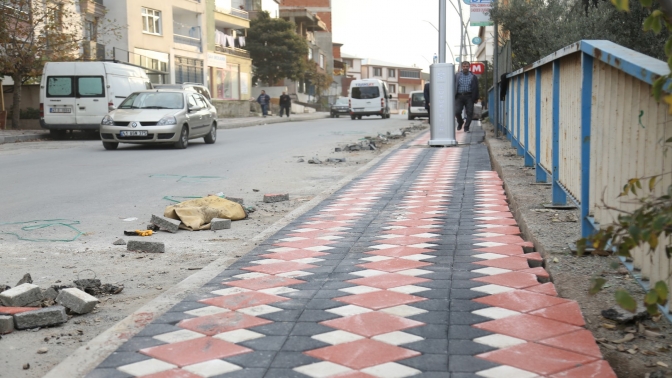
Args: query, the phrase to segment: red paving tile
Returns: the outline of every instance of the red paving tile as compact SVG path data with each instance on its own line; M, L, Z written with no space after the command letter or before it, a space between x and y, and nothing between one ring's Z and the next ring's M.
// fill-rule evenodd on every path
M383 232L383 234L388 234L401 235L410 236L418 234L429 233L431 233L431 229L423 228L411 227L407 227L409 228L398 229L388 230Z
M510 219L513 217L505 217L507 218L503 218L486 220L475 219L475 221L479 224L490 224L503 225L507 225L516 226L517 224L515 220L516 219ZM480 216L478 217L489 217L489 215L484 214Z
M180 367L210 360L224 358L246 353L252 352L252 350L232 343L208 337L201 338L143 349L140 352L151 357L167 362L171 363Z
M420 355L419 352L368 339L363 339L357 341L326 347L304 352L306 355L342 365L354 369L363 369L369 367L413 357Z
M141 376L141 378L201 378L201 375L196 375L192 373L185 370L179 369L173 369L171 370L165 371L153 374Z
M540 285L529 287L525 289L524 290L551 296L558 296L558 294L553 283L548 282Z
M346 222L337 222L329 221L327 222L311 224L306 224L301 227L307 228L311 228L315 229L326 230L338 227L348 227L348 223Z
M538 277L543 281L547 281L550 277L549 273L543 268L541 267L536 267L532 268L520 270L518 271L520 272L531 273L536 275Z
M0 306L0 315L11 315L32 311L41 309L38 307L4 307Z
M421 221L425 221L436 218L440 218L442 214L437 214L417 213L406 213L402 215L409 220ZM396 221L394 224L396 225Z
M476 213L475 216L478 217L488 217L500 219L512 219L513 217L512 213L503 211L497 211L488 209L486 210L494 211L496 212L486 213ZM479 210L484 211L487 209L476 209ZM492 219L491 221L487 221L487 223L489 223L493 222Z
M519 258L515 257L507 257L503 258L482 261L474 262L474 264L505 269L514 270L521 270L530 268L528 262L524 259Z
M334 298L335 301L356 305L374 310L378 310L391 307L428 300L425 298L406 294L384 290L374 292Z
M263 273L270 274L277 274L284 273L292 271L298 271L307 269L316 268L316 265L294 262L289 261L287 262L276 263L268 264L263 264L241 268L241 269L250 271Z
M402 246L406 246L418 244L423 243L432 243L441 239L437 238L428 238L405 236L400 237L388 239L383 239L374 241L373 243L380 244L386 244Z
M289 242L274 243L273 246L283 247L296 248L300 249L321 246L326 246L330 244L334 244L336 242L331 241L316 239L308 239L304 240Z
M337 231L328 231L319 229L315 231L300 232L292 233L288 234L288 236L293 237L298 237L315 238L325 236L337 236L343 234L343 232ZM308 225L304 228L314 228L312 227L308 227L311 225Z
M557 321L534 316L526 314L521 314L477 324L472 326L476 328L496 333L514 337L530 341L536 341L580 330L581 328Z
M517 227L511 226L505 226L501 227L497 227L479 228L479 230L484 230L481 232L486 232L503 234L508 235L519 235L521 234L521 230Z
M545 308L530 312L531 315L539 316L578 326L584 326L585 322L582 314L577 302L571 301L566 303L555 306Z
M571 333L538 341L541 344L591 356L598 358L603 358L599 347L590 331L583 329L576 332Z
M539 285L537 278L534 274L515 272L511 272L509 273L499 274L490 276L480 277L473 279L475 281L509 287L520 289L533 286Z
M398 221L392 222L388 225L393 226L399 226L414 227L432 225L439 225L443 223L442 221L424 220L413 219L409 219L409 220Z
M476 208L482 208L482 206L477 206L480 205L486 204L490 205L494 205L507 206L510 204L506 201L506 196L501 195L503 196L495 197L490 197L492 196L484 197L477 197L475 201L477 202L477 204Z
M601 360L589 364L567 370L550 376L549 378L618 378L607 361Z
M274 295L251 291L249 292L245 292L224 296L202 300L198 301L207 304L232 310L236 310L244 308L290 300L286 298Z
M377 255L381 256L398 257L402 257L412 255L421 254L427 252L437 252L431 249L421 248L408 247L404 246L405 247L397 247L380 250L373 250L365 252L367 254Z
M496 307L500 307L520 312L528 312L568 302L568 300L556 297L536 293L523 290L516 290L508 292L496 294L475 299L474 301Z
M473 209L476 211L483 211L485 210L506 213L510 211L508 205L500 206L497 205L493 206L477 206Z
M373 262L365 264L357 265L359 267L376 270L388 272L394 272L404 270L424 267L432 264L420 261L407 260L403 259L392 259L388 260Z
M595 361L595 357L588 356L533 343L527 343L511 347L482 354L477 356L484 359L501 364L515 367L542 375L548 375L564 371L589 362Z
M305 281L289 278L274 276L266 276L257 278L226 282L222 283L229 286L245 288L251 290L260 290L283 286L289 286L294 285L301 284L305 283Z
M247 328L272 323L271 321L233 311L218 314L183 320L176 324L180 327L210 336L224 332L239 329Z
M417 321L396 316L381 312L370 312L361 314L320 322L320 324L360 335L367 337L372 337L378 335L420 326L426 324Z
M519 236L513 235L504 235L506 236L484 237L480 237L475 240L481 241L494 242L506 244L517 244L525 242L526 241Z
M531 265L540 265L543 261L543 259L541 255L537 252L533 252L531 253L526 253L522 255L515 255L512 257L520 258L524 258L528 260L530 260Z
M314 251L298 249L293 251L272 253L259 256L262 257L272 259L277 259L289 261L292 260L307 258L323 256L329 254L322 252L314 252Z
M516 245L503 245L505 246L485 247L476 249L476 251L494 253L506 255L518 255L524 253L523 247ZM489 229L483 229L483 232L491 232L485 230L491 230Z
M355 279L346 281L346 282L359 285L368 286L385 289L408 285L413 285L419 283L428 282L432 280L419 277L405 275L393 273L388 273L369 277ZM405 269L411 269L410 267Z

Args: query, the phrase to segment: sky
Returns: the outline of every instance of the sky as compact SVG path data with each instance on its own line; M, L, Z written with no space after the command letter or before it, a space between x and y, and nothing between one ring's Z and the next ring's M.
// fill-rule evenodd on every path
M438 32L430 23L439 28L439 0L331 0L332 12L332 41L338 43L342 43L341 52L363 58L370 58L404 65L421 67L427 74L434 55L438 53ZM451 1L457 8L458 0L448 0L446 17L447 31L446 39L455 56L459 54L460 32L458 12L450 5ZM468 27L469 41L478 35L478 27ZM463 17L465 21L469 18L469 6L462 3ZM449 50L447 49L446 63L452 63ZM476 47L472 45L472 50L475 55Z

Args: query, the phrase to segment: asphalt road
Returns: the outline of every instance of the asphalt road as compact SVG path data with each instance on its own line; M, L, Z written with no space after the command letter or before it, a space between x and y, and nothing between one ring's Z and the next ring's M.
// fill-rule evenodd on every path
M163 197L202 196L221 192L228 196L244 198L247 205L260 201L264 193L289 193L293 197L312 197L374 157L376 152L334 153L334 148L370 135L397 130L410 124L402 115L385 120L370 116L356 122L346 118L296 122L218 130L218 142L208 146L201 140L192 140L187 150L177 150L167 146L151 146L121 145L117 151L106 151L99 140L34 142L0 145L0 191L5 199L0 206L0 233L0 250L17 245L45 245L31 240L44 239L51 241L74 239L78 234L71 226L84 233L71 243L55 243L77 250L109 245L127 229L144 228L152 214L160 214L170 202ZM314 156L324 159L331 157L345 157L349 160L344 164L315 165L296 162L301 158L307 160ZM180 236L171 235L172 242L180 242ZM56 219L65 221L49 222Z

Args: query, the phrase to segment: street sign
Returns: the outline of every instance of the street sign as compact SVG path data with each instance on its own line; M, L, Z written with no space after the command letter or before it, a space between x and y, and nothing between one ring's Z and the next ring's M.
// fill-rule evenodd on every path
M466 5L470 5L471 4L471 0L463 0L463 1Z
M482 43L482 39L479 37L475 37L472 39L472 43L476 45L480 45Z
M479 62L472 62L470 66L470 70L473 74L478 75L486 74L485 73L485 66L483 63Z
M455 61L459 63L461 60L461 58L460 57L456 57L455 60Z
M490 26L495 23L490 19L491 0L470 0L470 26Z

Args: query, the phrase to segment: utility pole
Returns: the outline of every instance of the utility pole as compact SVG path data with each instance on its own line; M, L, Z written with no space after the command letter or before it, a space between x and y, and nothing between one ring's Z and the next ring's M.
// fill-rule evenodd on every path
M494 116L495 136L499 138L499 127L498 123L499 119L500 100L499 89L499 68L498 59L499 55L498 44L498 24L495 19L494 26L494 32L493 61L494 59L493 75L494 89L493 87L494 105ZM487 54L487 45L486 47L486 56ZM493 1L494 6L495 1Z
M440 0L439 3L439 59L439 63L446 63L446 0Z
M465 30L466 26L464 25L462 13L462 5L460 1L458 0L459 11L460 23L461 28L460 29L460 65L464 60L463 58L464 54L464 38Z

